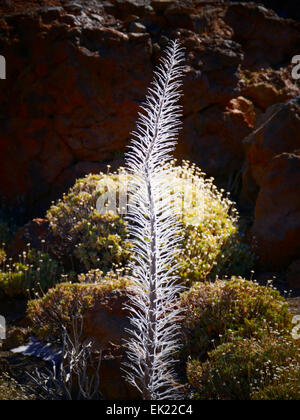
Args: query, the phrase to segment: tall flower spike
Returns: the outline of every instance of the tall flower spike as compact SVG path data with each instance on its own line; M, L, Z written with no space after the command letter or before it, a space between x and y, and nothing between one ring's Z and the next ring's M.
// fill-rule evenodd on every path
M174 149L180 125L181 107L177 104L181 94L180 89L183 70L184 53L176 39L170 43L155 73L154 81L149 89L137 123L137 127L127 153L126 161L130 176L130 197L127 217L129 228L130 241L133 245L132 281L134 290L130 298L131 323L130 338L127 343L129 361L126 367L127 377L130 383L139 389L144 399L151 400L178 398L180 394L179 387L175 385L174 372L174 356L179 347L179 327L180 311L176 306L178 295L182 289L176 282L176 257L179 253L180 229L173 207L175 193L170 186L166 185L168 170L163 164L172 158L171 153Z

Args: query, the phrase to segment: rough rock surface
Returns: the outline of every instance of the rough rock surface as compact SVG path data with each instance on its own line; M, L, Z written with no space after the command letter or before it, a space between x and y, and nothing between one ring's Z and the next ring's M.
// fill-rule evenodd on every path
M178 155L195 161L210 175L215 176L223 186L229 185L234 174L241 170L244 157L240 140L251 132L255 118L250 101L254 103L257 112L276 102L295 96L298 91L287 74L281 87L273 80L278 66L287 66L299 40L299 24L279 17L256 4L231 4L228 8L223 1L161 1L131 0L99 2L81 0L74 2L60 1L38 2L31 0L22 7L18 0L2 11L0 22L0 48L7 61L7 80L0 82L1 103L0 168L0 195L4 205L28 217L41 216L44 210L74 182L75 178L91 171L97 172L100 166L121 156L125 149L137 115L138 107L142 100L161 50L170 38L179 37L187 50L186 75L184 83L184 104L185 127L178 149ZM269 67L270 80L257 80L253 74L253 69ZM274 27L285 34L274 43L270 34ZM243 71L251 71L251 82L248 86ZM238 105L241 95L247 107ZM217 120L216 127L210 122L211 118ZM260 52L253 56L253 49ZM254 22L259 22L255 31Z
M148 34L132 38L112 27L103 27L98 19L89 17L82 12L77 21L78 28L73 25L60 22L67 15L59 11L51 15L40 12L11 16L5 19L5 25L9 25L5 37L7 44L2 48L8 64L8 79L1 86L1 93L7 94L6 89L11 88L10 83L14 85L13 89L3 102L6 116L2 115L2 126L0 142L1 176L5 181L0 188L1 195L10 203L18 201L25 204L31 211L35 208L43 209L49 204L49 200L56 198L68 184L72 183L77 175L99 170L99 163L113 160L124 147L136 115L139 100L149 81L151 69L150 57L151 47Z
M278 17L275 12L264 7L251 2L247 3L231 3L228 8L225 17L225 21L233 30L234 35L233 38L242 45L245 56L244 63L245 67L257 70L274 66L285 61L286 57L296 55L298 51L300 39L299 23Z
M289 65L278 70L266 69L256 72L252 72L248 70L244 70L243 74L244 80L246 83L242 91L242 94L251 100L254 104L256 108L256 112L259 117L259 110L264 111L269 107L275 104L287 101L293 98L299 94L299 89L293 80L291 80L292 65Z
M253 2L243 2L180 0L112 0L101 2L94 0L65 1L61 0L10 0L0 6L0 53L5 56L7 63L7 80L0 80L1 105L0 110L0 191L1 207L10 209L25 221L33 217L42 217L52 200L56 199L82 175L101 170L109 163L114 165L120 163L147 87L152 77L153 68L169 38L178 37L186 49L186 65L184 83L184 128L181 134L176 157L192 160L217 181L219 185L231 191L244 207L252 211L256 205L254 231L258 232L260 209L270 162L278 154L295 152L299 147L299 101L290 101L300 94L299 84L291 78L291 58L299 53L300 37L300 23L277 16L275 12ZM290 183L283 174L282 182ZM283 225L276 230L286 231Z
M84 320L83 338L92 341L94 350L103 350L103 357L100 372L101 381L100 388L102 395L107 399L133 399L139 396L136 390L126 382L122 373L121 366L125 361L126 356L124 350L124 339L129 337L126 331L130 326L128 315L128 311L124 310L124 306L128 301L128 296L125 291L115 290L107 295L90 310L87 313Z
M297 153L283 153L274 157L266 168L265 175L262 181L255 209L255 221L252 229L253 239L253 246L259 258L259 265L262 270L276 271L280 271L287 267L295 261L300 259L300 249L299 245L300 229L300 151ZM289 281L294 282L293 274L291 274L292 279Z
M255 118L255 114L252 102L241 96L232 99L225 104L215 105L210 106L198 113L194 113L186 118L183 129L183 140L179 145L177 149L178 155L187 159L193 158L201 168L205 168L207 174L215 177L218 182L222 184L222 180L227 180L226 188L232 189L234 180L236 175L239 171L243 164L244 158L244 152L242 139L253 130Z
M259 187L262 184L266 167L272 158L277 155L284 152L292 152L300 148L300 96L285 103L277 104L272 106L258 119L257 126L253 132L246 138L243 141L246 148L246 160L253 179Z
M267 109L265 113L261 113L257 118L255 128L252 133L243 139L245 158L243 176L242 190L240 196L240 201L242 205L252 207L256 200L259 189L263 181L267 166L272 158L279 154L286 152L290 153L300 148L300 140L299 136L300 124L300 96L282 103L275 104Z
M9 256L14 257L18 257L26 247L30 244L33 248L45 251L47 250L52 238L52 231L50 227L49 221L46 219L36 218L29 222L18 231L13 241L9 246L8 251Z

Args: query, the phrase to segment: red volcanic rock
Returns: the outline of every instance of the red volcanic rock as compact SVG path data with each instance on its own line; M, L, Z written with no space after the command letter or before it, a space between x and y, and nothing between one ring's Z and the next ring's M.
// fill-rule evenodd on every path
M280 271L284 269L295 260L300 259L300 151L294 154L284 153L273 158L268 166L265 170L265 175L262 181L255 208L255 219L252 231L253 238L252 245L259 258L258 264L260 269L267 271Z
M149 33L127 33L123 22L105 13L101 5L91 11L87 5L74 8L70 6L45 8L31 12L10 15L1 20L0 45L9 64L7 80L0 85L0 91L5 112L0 133L0 181L0 196L13 207L17 202L31 215L41 214L48 207L51 200L55 199L73 183L77 175L83 176L85 171L95 171L103 162L109 163L124 150L128 142L128 137L135 124L138 109L152 76L153 61L157 58L152 55L153 47L150 35L169 25L166 17L156 18L144 2L125 2L111 2L117 18L128 6L137 17L146 15L144 23ZM242 53L238 44L217 36L210 38L206 35L202 37L183 29L177 34L189 48L184 101L185 113L196 112L212 104L226 103L239 93L239 76L238 67L242 60ZM212 27L212 15L221 13L212 8L201 15L207 27ZM153 24L148 20L154 18Z
M124 338L129 338L126 329L130 327L128 315L128 311L124 309L124 305L129 302L126 290L115 290L105 295L101 301L96 303L92 309L87 312L84 319L83 339L92 341L94 350L103 350L103 356L100 371L100 390L105 399L130 399L138 397L138 392L124 380L124 374L121 369L122 365L126 357L124 350Z
M92 309L87 312L84 321L84 329L83 333L84 337L92 339L94 348L99 350L101 349L106 350L111 348L111 343L115 346L121 346L124 339L127 335L125 330L130 327L128 316L128 311L124 309L124 305L129 303L128 295L126 290L115 290L105 295L101 301L96 303Z
M224 21L233 29L233 39L242 45L245 56L244 67L254 70L279 65L293 56L299 53L300 37L300 23L278 17L275 12L267 9L263 6L250 2L244 2L240 3L230 3L227 10Z
M182 43L187 49L186 69L184 81L184 95L183 100L185 113L198 112L210 105L215 104L226 103L231 99L239 95L240 91L240 74L238 68L243 59L243 54L238 44L229 40L225 40L219 37L198 36L189 31L181 30L176 33L182 38Z
M270 106L277 103L284 102L293 98L300 94L300 87L296 86L295 82L292 78L292 65L279 70L267 69L257 72L244 71L244 79L246 83L242 91L243 96L251 99L256 107L264 111Z
M246 160L248 168L248 177L252 178L258 186L262 185L267 166L272 158L277 155L284 152L292 152L300 148L300 139L299 135L300 129L300 97L281 104L277 104L269 108L258 120L256 129L249 136L244 139L244 143L246 150Z
M102 27L90 19L82 29L82 44L77 46L76 33L66 25L54 24L50 28L41 24L38 15L30 15L32 28L23 40L11 44L7 60L13 69L5 82L8 86L17 67L21 67L10 96L5 99L8 117L4 122L0 136L1 179L6 179L0 186L0 193L10 204L24 199L26 207L45 209L53 197L51 193L64 172L79 162L109 162L128 144L128 136L134 124L139 102L143 97L151 76L151 44L147 36L132 38L114 29ZM25 24L23 16L15 16L8 23L22 30ZM20 42L30 56L30 61L25 60L17 61ZM58 193L62 191L62 186L58 186Z
M225 23L223 18L224 14L224 3L212 1L194 2L178 0L176 1L162 1L152 2L152 6L161 13L163 12L165 18L168 26L190 30L197 34L217 34L223 38L230 38L232 34L231 28Z
M290 99L298 93L291 80L287 66L298 42L299 26L294 21L282 19L258 5L248 4L227 4L221 1L192 2L188 0L111 0L104 2L78 0L74 2L35 0L15 0L7 10L13 13L0 17L0 49L7 62L7 80L0 80L1 110L0 151L0 198L9 206L23 210L27 219L42 215L52 201L73 184L77 176L82 176L89 171L95 172L103 164L111 163L124 152L137 117L137 113L152 76L153 67L169 39L179 38L186 49L186 62L183 99L185 128L181 137L177 155L192 160L210 174L227 185L228 178L241 170L246 156L240 142L252 129L254 117L252 103L257 114L272 104ZM247 154L248 167L244 174L244 193L250 197L250 178L253 177L253 185L257 185L256 166ZM253 70L272 65L286 68L276 71L272 69L256 74ZM292 151L296 147L280 150L274 154ZM143 28L143 32L131 31L135 27ZM240 97L249 108L244 111ZM274 40L274 27L278 37Z
M177 152L179 157L189 158L190 154L193 156L193 160L197 161L202 170L211 176L215 176L220 183L228 182L230 185L224 185L231 188L235 176L243 164L244 155L242 139L253 130L255 116L253 104L248 100L242 97L238 97L231 100L225 105L218 105L209 107L201 112L193 114L185 119L183 131L183 136L186 140L178 145Z
M17 12L22 12L27 9L30 9L39 8L42 6L56 6L61 4L61 0L2 0L0 4L0 13Z

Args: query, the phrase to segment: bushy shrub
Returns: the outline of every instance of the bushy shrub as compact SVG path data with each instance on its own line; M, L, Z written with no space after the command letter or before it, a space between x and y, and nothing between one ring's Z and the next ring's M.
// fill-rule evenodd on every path
M128 280L128 276L129 270L123 267L119 268L116 266L110 272L105 273L99 269L94 269L90 270L86 273L79 274L77 278L79 283L84 283L93 284L97 283L106 284L111 283L122 284Z
M26 390L6 373L2 373L1 375L0 373L0 401L21 400L30 400L34 399L34 396L29 394L27 390Z
M182 223L184 239L182 255L180 261L180 277L186 284L191 285L198 280L213 279L217 276L236 275L244 275L250 270L254 263L254 257L246 244L242 243L242 234L239 230L239 217L232 201L224 194L224 190L219 191L213 183L213 178L206 178L204 173L194 165L184 162L182 166L175 166L172 171L173 180L169 181L179 185L179 190L184 191L188 203L184 207Z
M211 349L222 342L230 340L234 337L258 337L264 335L268 329L276 329L280 331L290 331L292 327L292 316L289 312L287 303L273 287L261 286L254 282L244 280L240 278L233 278L227 281L219 280L213 283L198 283L182 295L181 302L186 311L185 322L187 354L203 360Z
M54 205L52 205L47 214L54 236L53 252L59 257L64 259L73 258L75 267L80 271L99 268L105 271L110 270L114 264L119 264L124 265L128 262L130 245L126 242L127 234L125 221L116 214L109 212L105 214L100 214L96 209L96 204L99 197L105 193L105 189L98 186L100 181L111 180L120 186L121 176L116 174L108 175L101 174L99 175L90 175L83 179L79 179L66 195Z
M229 342L220 345L209 353L208 361L202 363L198 360L188 361L187 371L188 379L196 391L195 397L201 399L245 400L252 399L272 399L276 397L283 399L291 399L298 394L299 400L300 374L300 344L289 335L282 335L276 331L272 334L267 333L262 337L258 339L254 337L245 339L238 337Z
M0 248L0 266L1 266L5 263L7 256L6 252L4 248Z
M46 291L61 280L63 269L60 263L54 260L46 253L32 249L28 249L28 252L24 251L18 262L14 262L11 258L7 259L6 255L4 250L0 250L1 265L0 268L0 297L4 297L27 296L31 293Z
M221 275L232 274L243 275L250 269L253 263L253 256L245 244L241 242L238 224L238 215L231 201L213 185L212 179L207 179L201 171L193 165L185 162L182 166L169 166L169 175L165 181L167 186L173 188L173 192L179 192L179 196L175 199L179 217L183 224L183 251L180 258L181 268L179 272L180 278L187 284ZM66 195L48 210L47 216L50 221L54 236L53 252L61 258L73 257L78 271L88 270L98 268L106 272L110 270L116 264L125 267L130 256L130 245L128 241L126 223L122 214L109 211L105 214L100 214L96 207L97 200L107 192L107 186L123 195L129 180L125 170L121 169L118 173L110 174L90 175L83 179L79 179Z
M106 276L102 281L93 284L89 283L63 283L59 284L54 288L49 290L42 298L29 301L28 306L27 313L34 332L40 339L54 339L61 336L62 327L71 328L72 318L80 316L84 316L86 312L93 307L95 303L99 303L110 292L116 289L123 289L130 284L128 279L119 277L119 278Z

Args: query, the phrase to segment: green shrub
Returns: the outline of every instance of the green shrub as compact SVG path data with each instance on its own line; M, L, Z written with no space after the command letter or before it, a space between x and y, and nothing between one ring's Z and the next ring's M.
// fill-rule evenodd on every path
M125 278L121 277L111 277L107 276L101 280L103 281L92 284L88 283L63 283L59 284L54 288L49 290L42 298L29 301L28 306L27 313L32 325L33 331L40 339L54 339L61 336L62 326L67 328L71 327L72 322L72 318L79 315L84 316L87 310L91 309L95 303L98 303L108 295L112 291L116 289L122 289L129 285L129 281Z
M26 252L24 251L18 262L15 262L11 259L7 259L5 252L1 249L0 285L0 297L28 296L31 293L45 291L60 281L63 271L63 269L60 263L54 260L46 253L34 249L30 249Z
M5 263L7 256L5 249L1 248L0 249L0 266L3 266L4 262Z
M219 280L213 283L206 282L196 284L187 292L182 295L181 304L186 310L185 323L186 337L186 353L204 361L208 351L222 342L230 340L234 337L258 337L265 333L266 329L276 329L280 331L290 331L292 327L292 316L289 312L285 299L280 296L279 292L270 287L261 286L254 282L244 280L240 278L233 278L227 281Z
M187 372L188 380L195 390L195 398L206 399L238 400L259 399L272 399L272 397L280 397L280 399L291 399L298 394L299 400L300 374L300 344L289 335L282 335L276 332L272 334L267 333L259 339L253 337L245 339L238 337L229 342L220 345L209 353L208 361L202 363L198 360L188 361Z
M183 251L180 258L181 268L179 272L180 278L187 284L221 275L231 274L242 275L251 269L254 259L246 245L241 242L240 234L238 228L238 215L231 201L213 185L212 179L206 179L203 173L194 166L185 163L181 166L169 165L169 176L165 178L166 186L171 188L180 195L174 201L178 210L178 216L183 224ZM125 267L130 256L130 245L127 240L127 232L126 223L122 215L109 211L105 214L100 214L96 209L97 200L106 193L108 184L121 194L126 194L126 186L128 182L128 176L122 168L118 173L110 174L90 175L83 179L79 179L66 195L48 210L47 216L50 221L54 237L53 251L58 257L66 259L71 257L78 272L99 268L105 272L111 270L114 264Z
M103 174L101 175L91 175L83 179L79 179L66 195L48 210L47 216L51 224L54 237L54 244L52 247L54 254L63 259L72 258L78 271L89 270L99 268L105 271L109 271L115 264L125 265L128 261L129 255L130 244L126 242L127 237L126 224L122 218L112 212L108 212L104 215L99 213L96 209L96 205L98 198L105 192L102 188L97 189L100 180L104 180L108 177ZM118 183L119 179L119 175L110 175L113 181Z

